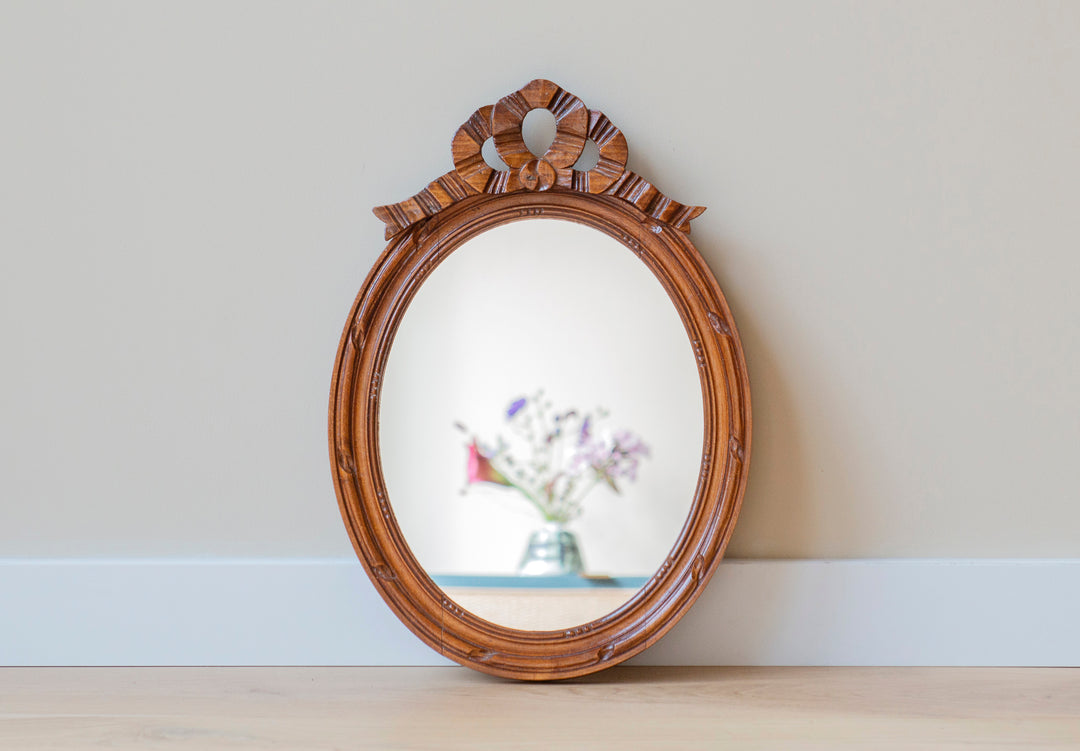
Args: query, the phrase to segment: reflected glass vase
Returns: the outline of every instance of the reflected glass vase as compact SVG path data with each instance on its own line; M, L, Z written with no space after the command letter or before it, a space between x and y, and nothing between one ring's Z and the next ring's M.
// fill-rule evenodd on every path
M519 576L553 576L581 574L584 568L582 557L576 536L565 528L561 522L546 522L544 526L530 535L526 549L518 568Z

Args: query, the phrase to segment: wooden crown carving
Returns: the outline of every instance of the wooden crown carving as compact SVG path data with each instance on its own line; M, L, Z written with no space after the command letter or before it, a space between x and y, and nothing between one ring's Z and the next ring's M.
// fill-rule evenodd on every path
M415 196L396 204L376 207L373 213L386 224L386 240L463 199L484 194L493 195L523 191L564 191L612 196L632 204L648 216L687 234L690 221L700 215L706 207L683 205L668 198L644 178L626 169L628 150L625 137L600 110L588 110L580 99L549 80L537 79L493 104L479 108L457 131L452 142L453 170L436 179ZM556 134L550 146L542 156L531 154L522 135L522 124L527 114L534 109L546 109L555 116ZM586 171L573 168L590 139L600 152L596 165ZM489 138L508 169L495 169L487 163L481 150Z

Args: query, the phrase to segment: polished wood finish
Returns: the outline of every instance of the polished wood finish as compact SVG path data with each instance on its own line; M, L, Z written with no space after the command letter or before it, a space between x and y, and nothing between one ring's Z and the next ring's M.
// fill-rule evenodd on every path
M456 168L407 201L374 210L386 223L390 242L361 288L342 335L331 388L329 439L334 481L343 517L358 555L383 599L412 631L441 654L482 671L506 677L529 679L568 678L606 668L642 651L668 631L698 597L716 567L733 530L746 483L751 431L748 379L738 334L719 286L688 237L689 221L704 209L672 202L639 176L625 170L626 141L600 112L587 112L580 100L548 81L534 81L493 106L482 108L455 134L452 149ZM618 240L641 259L663 286L682 319L700 369L704 414L704 443L700 476L686 525L664 563L641 591L607 616L573 628L556 631L520 631L486 621L470 613L439 589L415 560L396 523L381 471L378 436L380 382L393 336L412 297L438 264L474 235L505 223L540 218L561 219L588 225ZM548 151L539 158L525 155L519 127L530 107L551 108L560 130ZM588 136L598 142L601 158L595 169L583 174L571 168ZM489 136L510 168L497 176L477 155Z
M386 225L386 240L462 200L478 194L496 195L524 190L541 191L560 189L581 193L611 195L632 204L649 217L688 234L690 221L706 210L700 206L688 206L669 199L646 179L626 169L628 149L625 137L600 110L587 110L581 100L549 81L537 79L494 104L479 108L456 132L451 145L454 170L436 179L417 195L396 204L377 207L373 211ZM556 138L543 155L533 156L525 145L520 126L531 109L548 109L556 118ZM572 168L589 139L597 145L600 159L592 169L581 171ZM496 170L485 162L481 149L489 137L509 170Z
M309 751L414 749L423 750L587 749L597 751L755 749L813 750L858 749L917 751L952 749L1080 749L1080 669L918 668L621 668L556 685L509 683L457 668L0 668L0 748L23 751L92 749L305 750Z

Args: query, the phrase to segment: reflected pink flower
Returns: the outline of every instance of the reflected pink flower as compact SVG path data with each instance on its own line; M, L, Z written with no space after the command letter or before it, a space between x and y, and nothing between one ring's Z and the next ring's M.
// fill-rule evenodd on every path
M627 430L612 431L601 424L608 416L608 410L599 407L589 412L580 412L576 409L558 410L538 391L535 395L515 397L502 412L511 433L509 441L499 434L496 444L481 444L473 434L467 448L467 485L486 483L514 489L534 506L547 521L569 522L582 515L584 499L599 485L605 485L618 494L622 486L637 479L640 464L650 453L647 445L635 434ZM456 424L460 431L470 434L464 425ZM506 475L494 465L506 469Z
M467 483L487 482L510 487L511 482L491 464L490 459L482 453L474 439L468 448L467 471Z

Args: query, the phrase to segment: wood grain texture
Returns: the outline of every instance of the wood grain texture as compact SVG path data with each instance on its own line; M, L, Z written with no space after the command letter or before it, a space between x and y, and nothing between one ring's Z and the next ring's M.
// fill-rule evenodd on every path
M632 203L648 216L683 232L689 232L689 221L703 213L705 207L685 205L671 200L644 178L627 170L628 146L624 135L602 112L588 110L580 99L547 79L537 79L493 104L479 108L456 131L450 147L455 171L438 178L418 194L399 203L376 207L373 211L386 225L386 240L472 195L557 190L612 195ZM535 108L551 111L556 123L555 138L544 154L532 154L525 143L521 128L526 115ZM587 171L573 168L588 140L597 145L599 156L597 164ZM483 159L482 146L490 138L508 170L495 170Z
M369 275L356 300L342 336L331 391L329 428L334 480L343 518L359 557L381 596L409 629L444 656L486 672L511 678L550 679L582 675L620 662L644 650L667 632L697 599L718 563L732 532L746 484L751 428L748 378L738 337L722 292L686 234L655 222L630 202L603 195L548 191L476 196L460 202L395 236ZM514 630L482 620L460 607L433 583L411 553L394 518L381 469L378 440L379 386L393 335L410 300L436 266L470 237L502 224L540 217L579 222L614 237L642 260L663 286L682 320L699 362L704 413L704 450L700 476L685 527L665 562L637 595L603 618L564 632Z
M444 668L0 668L0 748L24 751L91 749L303 749L313 751L336 749L587 749L599 751L753 749L881 749L885 751L940 749L1080 749L1080 669L832 668L617 668L602 674L554 684L509 683L454 667Z
M688 236L690 220L705 209L672 202L641 177L624 169L627 143L602 113L589 114L580 100L549 81L537 80L488 108L480 108L458 131L453 144L455 169L406 202L374 210L386 223L390 241L359 292L342 335L334 370L329 409L329 439L334 482L343 518L358 555L383 599L413 633L446 657L488 673L510 678L543 680L584 675L621 662L647 648L671 629L699 596L730 539L746 485L751 433L749 385L741 344L722 291ZM685 526L664 563L635 596L604 617L564 631L521 631L477 618L440 590L413 557L395 520L382 473L378 441L379 394L382 375L394 334L412 297L438 264L473 236L503 224L539 218L578 222L611 236L639 257L662 285L681 318L699 365L704 416L704 445L700 476ZM537 106L549 109L556 116L557 135L544 156L526 155L520 129L525 114ZM509 168L499 180L486 173L475 156L490 135ZM596 139L601 155L596 167L575 183L572 166L588 136Z

